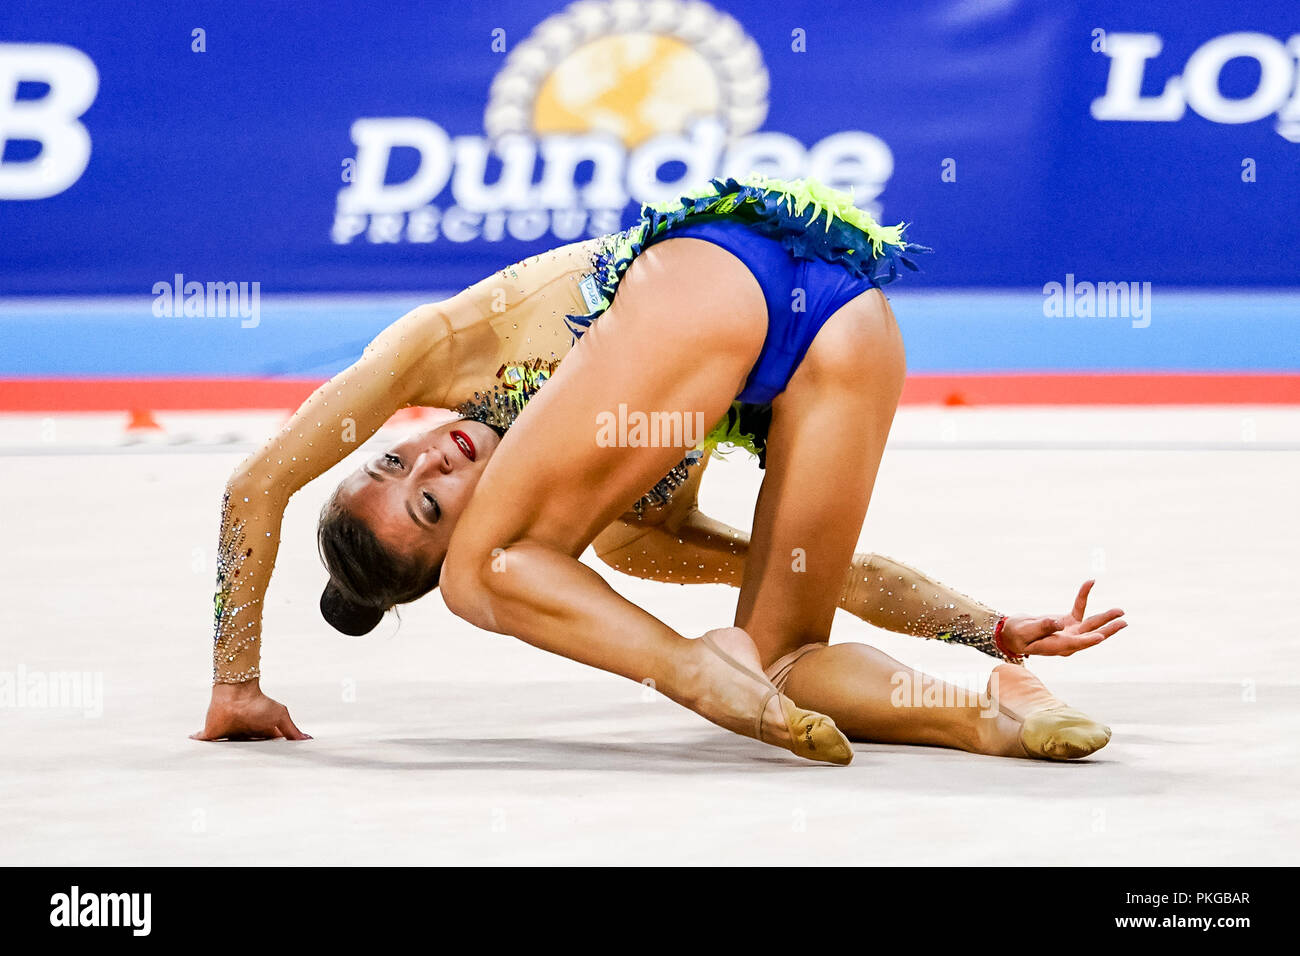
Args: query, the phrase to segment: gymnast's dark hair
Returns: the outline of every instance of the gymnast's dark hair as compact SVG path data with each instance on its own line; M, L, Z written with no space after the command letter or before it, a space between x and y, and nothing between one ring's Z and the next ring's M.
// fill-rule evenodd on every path
M395 554L382 544L365 522L340 506L333 495L322 510L318 527L318 550L330 577L321 595L320 610L326 621L339 631L350 636L361 636L372 630L392 606L412 602L437 587L442 566L438 563L431 568Z

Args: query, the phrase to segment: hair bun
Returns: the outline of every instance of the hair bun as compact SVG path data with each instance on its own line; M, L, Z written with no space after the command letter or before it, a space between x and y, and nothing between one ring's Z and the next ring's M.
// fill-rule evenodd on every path
M386 613L383 609L350 601L331 580L325 587L320 597L320 609L323 617L334 628L344 634L351 636L362 636L373 630Z

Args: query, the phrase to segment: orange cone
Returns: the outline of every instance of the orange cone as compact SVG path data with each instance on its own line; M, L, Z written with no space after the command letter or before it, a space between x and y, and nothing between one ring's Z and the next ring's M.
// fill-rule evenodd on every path
M134 409L129 412L129 420L125 430L129 433L136 434L147 432L162 432L163 428L157 421L152 411L147 409Z

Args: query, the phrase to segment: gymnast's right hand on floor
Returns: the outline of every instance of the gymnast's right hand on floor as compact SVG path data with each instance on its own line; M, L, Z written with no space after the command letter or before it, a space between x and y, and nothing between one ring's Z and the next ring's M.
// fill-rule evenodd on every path
M292 740L313 739L299 730L291 720L287 707L261 693L258 680L254 679L243 683L231 684L218 683L214 685L212 695L203 730L191 735L192 739L209 741L222 740L256 740L280 738Z

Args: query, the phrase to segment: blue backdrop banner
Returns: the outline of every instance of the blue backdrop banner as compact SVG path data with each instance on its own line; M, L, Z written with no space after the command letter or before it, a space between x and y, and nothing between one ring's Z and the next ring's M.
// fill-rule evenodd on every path
M382 3L41 3L7 0L0 9L0 295L149 293L179 275L199 282L257 283L261 293L440 290L461 287L526 254L630 223L638 202L666 199L711 176L759 171L778 177L812 176L844 189L885 222L909 221L911 238L935 248L916 284L1042 287L1051 282L1148 282L1161 286L1295 286L1300 251L1300 6L1231 0L1063 3L926 1L889 5L856 2L521 0L508 4Z

